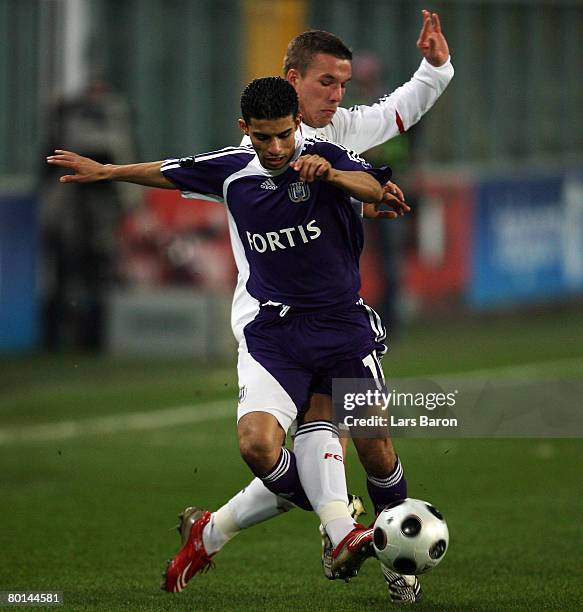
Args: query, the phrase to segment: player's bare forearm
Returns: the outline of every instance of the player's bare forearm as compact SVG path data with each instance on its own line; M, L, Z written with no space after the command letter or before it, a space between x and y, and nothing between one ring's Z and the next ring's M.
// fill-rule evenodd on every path
M92 159L70 151L62 150L55 150L55 154L47 157L47 163L51 165L61 167L74 172L63 176L59 180L63 183L88 183L102 181L123 181L153 187L172 189L177 187L161 173L161 161L124 165L102 164Z
M176 185L166 178L161 172L161 166L163 162L162 161L151 162L126 165L116 165L108 164L107 167L109 174L109 180L113 180L133 183L145 186L155 187L169 189L176 189Z
M384 194L383 189L377 180L371 175L366 172L360 171L342 171L331 168L322 180L332 184L346 192L352 197L361 201L380 204L382 202Z
M334 185L356 199L367 202L380 203L383 198L383 189L376 179L366 172L360 171L343 171L333 168L328 160L318 155L303 155L289 165L298 172L300 180L310 182L319 179Z

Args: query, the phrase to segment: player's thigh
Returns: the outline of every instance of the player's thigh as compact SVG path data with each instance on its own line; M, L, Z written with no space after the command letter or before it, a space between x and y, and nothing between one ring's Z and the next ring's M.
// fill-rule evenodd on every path
M257 351L250 353L244 340L240 343L237 367L238 371L239 385L238 422L247 414L258 412L270 414L274 417L284 433L288 431L293 421L297 418L298 408L307 402L311 378L309 373L296 366L276 351Z

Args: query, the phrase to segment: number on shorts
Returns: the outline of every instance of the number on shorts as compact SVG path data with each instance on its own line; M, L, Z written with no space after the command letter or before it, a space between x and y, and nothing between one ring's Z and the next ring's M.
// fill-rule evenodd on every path
M384 381L384 374L375 352L373 352L362 359L363 365L371 371L371 377L375 380L375 384L378 390L382 392Z

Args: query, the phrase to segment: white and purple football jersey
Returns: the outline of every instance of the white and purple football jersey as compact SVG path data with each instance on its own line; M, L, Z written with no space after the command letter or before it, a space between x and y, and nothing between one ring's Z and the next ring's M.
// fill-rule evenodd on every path
M345 192L319 179L310 183L300 181L298 173L287 165L279 170L264 169L252 147L242 146L164 162L162 172L187 196L224 202L227 208L232 246L239 272L245 281L247 292L260 304L270 303L315 310L356 303L360 288L359 259L363 245L362 222ZM391 178L390 168L375 170L365 161L343 147L323 140L302 138L298 133L293 161L303 154L316 154L325 158L338 170L370 172L382 185ZM237 321L232 321L237 336ZM241 325L250 319L244 316Z
M314 128L302 122L301 130L305 138L320 138L343 145L357 153L361 153L402 133L418 121L431 108L452 79L454 70L450 60L440 67L434 67L423 58L418 69L410 80L389 95L384 96L372 105L361 105L350 108L338 108L330 124L322 128ZM252 297L246 288L249 273L246 260L238 251L237 243L232 241L233 249L239 273L233 299L231 322L233 331L237 341L241 341L243 327L253 319L259 308L257 300ZM244 137L241 145L250 145L249 137ZM360 202L357 207L361 210Z

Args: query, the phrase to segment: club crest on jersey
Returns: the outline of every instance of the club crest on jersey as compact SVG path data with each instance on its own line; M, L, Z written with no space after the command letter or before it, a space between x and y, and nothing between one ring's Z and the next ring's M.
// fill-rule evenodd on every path
M246 385L239 388L238 404L239 403L240 404L245 400L247 393Z
M289 196L292 201L297 203L308 200L310 196L310 192L309 185L301 181L290 184L288 188L288 192Z

